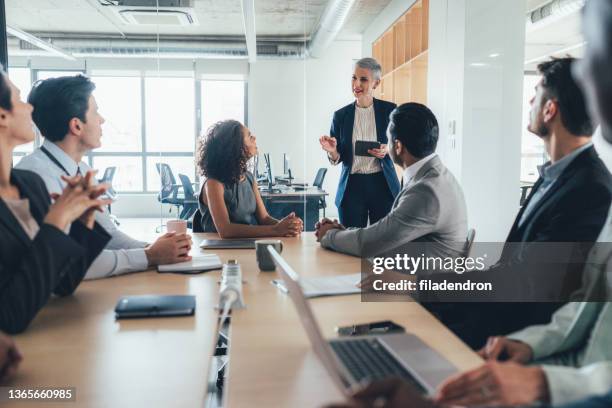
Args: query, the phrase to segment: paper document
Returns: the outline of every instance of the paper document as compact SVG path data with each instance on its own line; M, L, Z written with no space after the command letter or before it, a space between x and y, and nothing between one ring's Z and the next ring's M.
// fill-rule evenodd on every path
M190 273L218 269L222 269L222 263L219 257L214 254L207 254L205 255L201 255L195 256L189 261L174 264L160 265L158 267L158 272L175 272Z
M307 299L308 298L312 298L328 296L334 296L354 294L360 293L360 289L355 285L361 281L361 273L357 273L355 274L325 277L300 278L300 284ZM282 280L273 280L272 283L282 291L287 293L287 290Z

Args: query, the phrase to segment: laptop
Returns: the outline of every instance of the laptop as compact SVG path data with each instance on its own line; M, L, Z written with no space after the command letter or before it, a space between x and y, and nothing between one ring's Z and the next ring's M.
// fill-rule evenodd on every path
M326 341L323 337L317 322L299 283L299 276L271 245L268 250L279 270L315 353L338 388L346 396L350 396L351 389L365 381L372 381L390 377L399 377L409 382L424 395L433 396L438 386L451 375L458 372L457 368L414 335L404 333L396 334L361 336L348 337Z

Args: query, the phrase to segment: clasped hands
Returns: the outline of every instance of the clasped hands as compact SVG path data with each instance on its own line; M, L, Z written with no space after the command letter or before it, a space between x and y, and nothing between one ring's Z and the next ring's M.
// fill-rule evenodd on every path
M325 235L329 230L336 229L342 230L347 229L343 225L338 222L338 220L333 220L325 218L315 224L315 235L317 239L317 242L320 242Z
M62 179L67 183L61 194L54 193L50 195L54 202L50 207L44 221L46 223L54 226L63 231L73 222L78 220L89 229L93 229L95 221L95 213L103 211L104 206L111 204L113 200L106 198L104 199L100 197L109 189L109 184L94 184L94 177L95 171L88 171L85 176L78 175L73 177L62 176Z

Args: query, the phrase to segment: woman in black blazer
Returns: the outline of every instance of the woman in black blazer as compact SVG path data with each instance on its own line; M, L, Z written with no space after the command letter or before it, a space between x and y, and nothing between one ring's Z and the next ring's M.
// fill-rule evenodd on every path
M95 223L94 214L109 202L98 198L106 191L106 186L94 186L92 172L83 177L79 176L65 180L69 183L62 194L57 196L53 205L43 181L36 173L12 169L12 154L15 147L33 141L34 135L31 115L33 107L21 100L19 91L4 73L0 71L0 330L10 333L17 333L23 331L52 294L63 296L73 293L85 274L86 270L110 239L109 235Z
M335 201L339 211L340 221L344 226L362 228L375 223L388 214L400 189L400 184L392 160L388 154L386 130L389 124L389 116L397 105L373 98L373 91L380 85L381 67L374 58L363 58L355 63L352 79L352 89L355 101L335 112L333 118L329 136L325 135L320 138L320 143L333 165L342 163L342 169ZM355 146L357 141L379 143L379 148L370 149L367 156L355 155Z

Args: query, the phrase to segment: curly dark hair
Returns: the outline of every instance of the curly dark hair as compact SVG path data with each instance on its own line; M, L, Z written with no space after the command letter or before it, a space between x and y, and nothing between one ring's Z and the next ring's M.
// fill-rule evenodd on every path
M201 175L207 178L215 179L225 184L232 184L237 183L247 170L248 157L244 143L243 134L243 125L239 122L235 120L225 120L214 124L207 131L206 135L200 140L197 151L196 165L198 166Z

